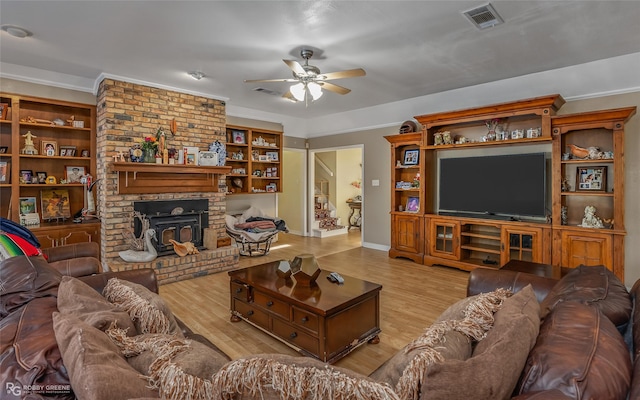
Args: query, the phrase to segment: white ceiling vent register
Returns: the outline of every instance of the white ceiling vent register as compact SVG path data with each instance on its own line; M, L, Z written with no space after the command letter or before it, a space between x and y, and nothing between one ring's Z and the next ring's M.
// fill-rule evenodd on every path
M479 7L463 12L463 15L475 26L479 29L484 29L493 27L500 24L504 23L504 21L499 15L490 3L489 4Z

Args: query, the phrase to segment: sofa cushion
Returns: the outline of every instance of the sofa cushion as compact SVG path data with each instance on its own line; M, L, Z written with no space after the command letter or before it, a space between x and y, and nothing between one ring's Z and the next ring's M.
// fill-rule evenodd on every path
M463 360L448 360L434 365L425 375L420 399L446 399L450 400L461 399L509 399L513 391L529 352L534 345L539 331L540 317L539 319L540 308L533 288L529 285L504 301L503 306L494 314L495 322L484 339L478 342L470 358Z
M67 276L62 277L58 291L58 297L57 301L58 309L61 313L72 315L100 330L105 331L115 322L118 327L126 330L128 335L133 336L137 335L136 327L127 312L118 308L113 304L108 301L99 293L85 283L73 277Z
M212 375L216 372L229 361L225 355L200 342L191 340L181 340L186 346L183 350L177 353L170 361L174 364L174 368L179 369L186 374L204 379L211 379ZM151 371L150 367L159 357L163 355L163 349L154 345L156 343L166 343L166 340L176 339L174 335L158 334L144 334L131 339L141 343L148 343L148 348L137 355L127 358L128 363L139 372L145 375L149 375Z
M619 328L623 329L630 319L632 306L630 296L624 284L609 270L603 266L579 266L562 278L553 288L541 305L543 319L558 303L566 301L575 301L596 306Z
M480 296L471 296L458 301L446 309L437 319L427 331L434 328L434 333L438 333L442 335L435 343L439 354L440 361L444 360L453 359L464 360L471 356L472 346L472 341L470 337L460 332L450 329L445 329L446 321L457 321L465 318L464 312L468 306L477 300ZM405 369L415 357L419 356L425 349L421 347L410 349L408 344L368 376L374 380L388 384L395 388Z
M131 367L121 355L117 346L113 344L105 333L93 327L74 316L55 312L53 316L53 321L55 336L65 364L68 370L73 389L79 399L105 400L126 399L141 397L158 397L158 392L147 387L147 380Z
M577 399L625 399L630 386L631 372L631 364L628 350L621 335L611 321L603 315L599 307L572 301L565 301L556 305L543 322L537 342L530 354L522 374L521 382L518 392L521 394L552 389L560 390L567 396Z
M160 333L175 334L183 337L182 332L174 316L169 307L159 295L136 283L112 278L108 282L103 292L105 298L127 312L136 325L137 332L141 334L146 333Z
M36 387L31 398L40 398L38 394L47 395L53 395L45 391L47 386L59 385L56 395L58 399L75 399L61 353L56 342L51 316L56 310L56 297L44 297L34 299L20 309L15 311L0 321L0 382L2 382L2 393L8 394L6 384L11 383L20 387ZM38 385L42 385L42 391ZM4 398L0 393L0 398Z
M16 256L3 261L0 264L0 297L0 318L4 318L10 313L28 303L35 298L48 297L56 297L57 289L62 276L59 272L49 266L46 260L41 256L30 257L24 256Z

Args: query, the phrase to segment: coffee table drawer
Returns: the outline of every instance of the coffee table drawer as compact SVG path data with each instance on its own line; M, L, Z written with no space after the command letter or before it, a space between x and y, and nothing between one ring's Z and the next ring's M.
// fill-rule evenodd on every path
M232 297L246 302L251 302L251 288L247 285L237 282L231 281L230 285L230 289Z
M268 328L269 324L269 318L268 314L258 308L240 301L234 301L234 310L239 313L240 313L242 317L264 328Z
M272 332L277 336L293 344L298 347L307 351L319 357L319 340L308 334L303 332L297 327L293 326L274 318L273 321L273 328Z
M290 319L289 305L286 303L275 299L259 291L254 290L254 303L259 306L267 310L288 320Z
M317 334L319 325L318 316L301 309L294 306L292 308L292 322L297 326L301 327L310 331Z

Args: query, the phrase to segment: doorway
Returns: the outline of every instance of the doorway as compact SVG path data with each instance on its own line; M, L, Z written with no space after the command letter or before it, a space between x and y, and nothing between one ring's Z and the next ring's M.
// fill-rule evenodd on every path
M364 221L361 216L365 206L363 188L363 145L334 148L309 150L308 163L308 184L307 215L308 227L307 234L311 236L333 235L329 232L322 233L318 231L318 226L314 227L314 223L318 209L324 210L321 215L329 215L329 218L336 218L335 224L345 228L335 228L331 226L332 220L327 223L329 229L338 234L357 235L362 242L362 232ZM360 209L353 212L348 202L361 201ZM352 222L350 229L349 222L350 218Z

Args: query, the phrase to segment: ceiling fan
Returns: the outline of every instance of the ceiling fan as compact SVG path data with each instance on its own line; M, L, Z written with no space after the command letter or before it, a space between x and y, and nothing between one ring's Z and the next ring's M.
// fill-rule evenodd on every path
M313 102L318 99L323 95L322 88L343 95L349 93L350 89L326 81L362 76L366 75L365 69L360 68L327 73L321 73L319 68L309 64L309 60L313 55L313 50L307 49L302 49L300 53L305 62L303 66L296 60L283 60L293 72L293 78L273 79L244 80L245 83L264 82L296 82L290 88L282 97L295 101L304 101L307 105L310 96Z

